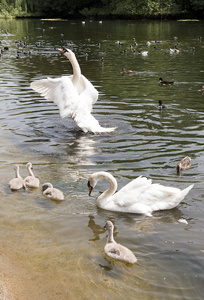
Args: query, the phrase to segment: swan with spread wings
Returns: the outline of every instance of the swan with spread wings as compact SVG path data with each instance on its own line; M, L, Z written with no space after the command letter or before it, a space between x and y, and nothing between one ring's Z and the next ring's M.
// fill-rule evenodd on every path
M98 92L92 84L86 77L81 74L81 70L78 62L74 53L69 49L64 48L62 49L57 49L60 51L68 58L72 66L73 70L73 75L67 76L63 76L59 78L50 78L33 81L30 86L34 90L37 92L47 100L52 100L57 105L59 109L60 115L63 118L67 116L71 117L82 131L87 132L89 131L94 133L111 132L115 130L115 128L105 128L101 126L91 113L93 104L95 104L98 98Z

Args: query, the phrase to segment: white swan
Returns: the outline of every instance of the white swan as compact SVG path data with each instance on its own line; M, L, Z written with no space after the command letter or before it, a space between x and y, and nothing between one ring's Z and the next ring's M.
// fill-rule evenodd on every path
M29 176L27 176L24 180L26 186L32 188L37 188L39 187L39 183L40 183L39 179L34 176L32 169L32 163L30 162L28 162L26 166L28 171Z
M11 179L9 182L9 186L11 189L12 190L18 190L24 188L25 188L25 183L21 176L20 177L19 169L20 169L18 165L15 165L14 168L15 174L15 178Z
M44 183L42 186L43 195L52 200L56 200L60 201L64 200L64 196L62 192L58 189L54 188L52 184L50 183Z
M113 237L113 232L114 226L112 222L111 221L107 221L104 227L105 229L106 227L108 231L108 235L107 242L104 248L105 253L110 257L115 259L123 261L129 263L134 263L138 260L137 259L133 253L132 251L120 244L116 243Z
M133 213L145 214L151 216L152 212L156 211L161 210L171 209L177 206L184 198L193 187L193 184L183 190L176 188L163 186L159 184L152 184L152 180L141 176L135 179L125 186L120 190L116 193L117 187L117 181L110 173L101 171L92 174L88 179L89 195L90 196L93 189L97 183L99 179L104 179L108 181L110 185L108 189L97 198L96 202L98 207L108 210L115 211Z
M31 88L41 94L45 99L54 101L54 102L58 107L60 112L60 116L63 118L67 116L71 116L80 129L81 129L85 132L89 131L94 133L109 132L114 131L116 128L105 128L100 126L98 121L91 115L92 105L97 101L98 97L98 92L93 86L88 79L81 74L81 70L77 60L74 53L69 49L57 49L60 51L67 57L72 65L73 69L73 75L67 76L63 76L55 79L49 78L35 81L30 84Z

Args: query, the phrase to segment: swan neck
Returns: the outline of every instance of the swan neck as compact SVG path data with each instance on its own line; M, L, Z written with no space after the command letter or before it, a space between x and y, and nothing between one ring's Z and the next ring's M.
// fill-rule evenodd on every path
M181 164L179 162L177 165L177 173L178 175L181 171Z
M78 62L74 53L72 53L71 57L68 57L69 60L72 66L73 70L73 82L76 83L77 83L80 78L81 74L81 70Z
M107 201L109 200L108 198L110 197L116 192L117 188L117 182L115 178L110 174L106 172L99 172L97 176L97 181L101 178L107 180L109 183L109 188L98 197L98 203L100 207L100 203L103 199L104 201L107 200Z
M19 168L16 169L16 175L15 173L16 177L16 178L20 178L21 176L20 175Z
M111 243L115 242L113 236L113 228L108 228L108 234L107 243Z
M28 171L29 175L30 176L34 177L34 173L32 172L31 167L28 167Z

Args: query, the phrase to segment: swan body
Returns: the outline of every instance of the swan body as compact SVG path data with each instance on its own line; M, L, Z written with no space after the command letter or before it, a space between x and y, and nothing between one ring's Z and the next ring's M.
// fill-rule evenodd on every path
M59 78L49 78L35 81L30 84L31 88L36 91L47 100L52 100L58 106L61 117L71 116L80 129L85 132L89 132L88 131L96 133L105 132L110 132L115 130L115 128L105 128L100 126L98 121L91 115L92 105L97 102L98 96L98 92L87 78L82 75L80 67L75 55L71 50L67 49L59 49L69 60L73 68L73 75L67 76L63 76Z
M26 186L30 188L38 188L40 183L39 179L34 176L32 169L32 163L30 162L28 162L26 166L28 171L28 175L29 174L24 180Z
M48 198L52 200L55 200L60 201L64 200L64 196L62 192L58 189L54 188L52 184L50 183L44 183L42 186L43 195Z
M115 259L129 263L136 263L137 259L133 253L132 251L120 244L116 243L113 237L113 232L114 226L112 222L111 221L107 221L104 227L105 228L108 230L108 235L107 242L104 248L105 253L110 257Z
M108 210L113 211L132 213L145 214L151 216L152 212L160 210L164 210L171 209L177 206L184 198L193 187L193 184L183 190L176 188L163 186L159 184L152 184L152 180L141 176L135 179L121 189L117 193L117 181L110 173L101 171L92 174L88 179L89 195L90 196L93 189L97 183L99 179L104 179L108 181L110 185L108 189L99 196L96 201L98 207Z
M185 157L178 162L176 167L177 169L177 173L180 174L181 170L185 170L191 168L191 157L187 156Z
M15 178L11 179L9 182L9 186L11 190L19 190L23 188L25 188L25 183L23 179L20 175L19 171L20 169L18 165L15 165L14 168L15 174Z

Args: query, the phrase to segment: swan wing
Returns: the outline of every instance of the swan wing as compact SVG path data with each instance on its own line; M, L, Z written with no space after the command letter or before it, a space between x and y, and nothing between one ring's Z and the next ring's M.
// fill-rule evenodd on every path
M79 100L79 95L76 88L74 86L72 80L72 75L68 76L64 76L60 78L55 78L53 79L48 77L47 79L37 80L32 82L30 86L31 86L31 88L37 92L47 100L52 100L58 107L60 112L60 116L63 118L69 115L73 115L77 107Z
M178 189L173 187L163 186L159 184L152 184L150 179L149 180L144 177L139 177L128 184L113 196L113 200L118 206L123 207L129 207L130 211L135 211L143 213L159 210L170 209L177 206L183 199L187 194L193 186L192 185L183 190Z
M152 180L150 179L146 179L148 178L140 176L130 182L122 188L121 188L119 192L125 192L131 190L136 189L140 187L146 187L151 185L152 184Z
M152 184L152 183L151 179L147 179L146 177L139 176L139 177L133 180L122 188L116 193L113 196L114 199L118 206L125 207L131 206L136 203L140 203L141 201L141 197L148 189Z
M85 98L84 101L88 101L88 103L92 105L95 104L98 98L98 92L94 86L92 84L85 76L81 75L80 80L78 85L77 83L77 88L79 93L81 96L85 95L89 97L87 98Z

